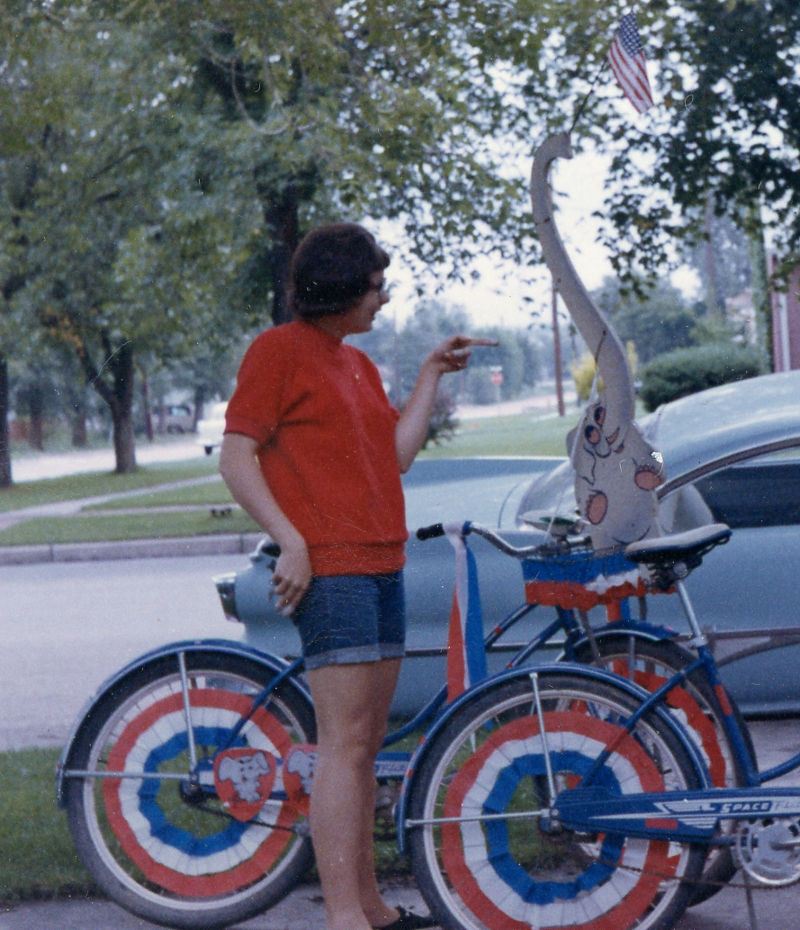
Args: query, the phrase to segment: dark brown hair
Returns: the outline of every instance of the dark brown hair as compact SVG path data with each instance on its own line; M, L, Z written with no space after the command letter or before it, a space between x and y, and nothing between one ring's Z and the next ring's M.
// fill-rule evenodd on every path
M390 258L366 229L356 223L334 223L319 227L311 232L301 242L292 257L288 298L289 305L295 316L304 319L312 319L326 315L344 313L370 289L370 277L374 272L383 270L390 264Z

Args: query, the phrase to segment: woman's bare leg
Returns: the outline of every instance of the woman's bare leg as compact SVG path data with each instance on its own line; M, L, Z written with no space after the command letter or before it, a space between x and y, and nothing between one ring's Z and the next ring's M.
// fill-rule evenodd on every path
M374 760L382 742L400 667L400 659L375 662L327 666L309 671L308 678L316 713L318 754L311 795L311 832L326 909L328 930L368 930L374 925L382 926L397 918L398 912L383 903L374 874L373 837L375 785Z

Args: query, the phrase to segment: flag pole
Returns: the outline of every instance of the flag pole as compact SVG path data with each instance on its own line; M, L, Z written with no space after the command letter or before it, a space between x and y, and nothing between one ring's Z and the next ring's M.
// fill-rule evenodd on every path
M583 98L575 113L568 132L571 135L590 98L594 91L595 87L608 64L607 56L604 56L602 63L596 70L595 74L590 84L589 89Z

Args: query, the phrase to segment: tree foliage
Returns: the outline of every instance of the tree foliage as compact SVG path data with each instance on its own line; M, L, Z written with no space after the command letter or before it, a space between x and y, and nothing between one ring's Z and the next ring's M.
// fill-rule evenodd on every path
M622 239L627 248L616 249L617 266L644 266L655 274L670 253L670 242L690 234L697 238L698 225L691 223L692 213L700 216L709 197L715 214L748 218L748 233L762 237L762 222L770 231L780 255L789 255L800 250L800 97L797 93L796 63L800 52L800 7L792 0L683 0L679 3L653 0L641 19L660 103L646 129L636 131L619 124L611 128L613 137L627 142L613 160L608 216L614 227L605 237L610 246Z
M637 356L644 365L659 354L678 348L691 346L697 342L696 331L699 320L698 308L691 306L682 292L666 281L662 281L644 296L623 289L615 279L607 278L594 295L597 304L612 323L619 337L626 343L631 342L635 345Z
M699 239L704 208L745 219L752 242L768 233L786 258L800 250L800 101L796 86L800 7L792 0L652 0L639 14L658 106L637 120L603 65L621 10L594 0L462 0L318 3L229 0L5 0L0 37L0 292L0 393L5 379L2 358L36 332L72 352L113 416L119 469L135 467L131 415L135 366L152 373L199 358L211 366L270 310L276 322L285 318L284 285L289 256L300 235L317 222L342 217L401 226L417 262L464 277L471 257L492 253L526 265L537 257L526 187L531 153L551 132L571 127L575 150L594 147L612 156L603 235L620 274L662 273L680 237ZM0 427L0 482L8 441ZM507 355L508 385L517 364Z

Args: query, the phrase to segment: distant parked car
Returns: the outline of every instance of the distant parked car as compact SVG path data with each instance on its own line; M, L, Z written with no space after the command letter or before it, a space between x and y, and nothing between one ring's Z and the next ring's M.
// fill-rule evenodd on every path
M208 415L197 422L197 442L202 445L206 454L211 455L215 449L221 445L225 422L225 415L227 407L227 402L219 402L211 405Z
M800 711L800 691L796 684L796 670L800 663L800 637L784 649L747 654L744 650L778 640L788 628L800 629L800 599L794 580L800 572L800 371L756 378L716 388L665 405L639 422L649 441L662 453L668 480L660 490L662 522L666 533L718 521L728 523L734 531L730 542L712 551L686 581L700 623L713 634L723 676L743 711L751 713ZM517 545L529 544L542 534L530 525L530 515L575 513L572 469L567 460L486 458L418 461L404 478L408 526L412 529L428 523L467 519L499 527ZM409 647L437 648L445 644L453 586L453 549L444 537L421 543L412 536L407 547L406 585ZM476 536L469 543L476 555L487 630L524 600L521 566ZM276 654L297 654L298 638L292 623L266 607L269 574L265 571L246 600L244 583L237 586L237 605L241 593L246 641ZM444 658L427 656L405 661L395 707L400 713L417 706L444 681ZM686 632L677 596L661 595L648 598L648 619ZM545 607L532 612L509 636L517 643L552 615ZM760 640L742 637L742 631L758 631ZM247 584L259 580L257 565Z
M154 431L163 431L169 434L180 434L192 432L194 425L194 417L191 407L186 404L166 404L163 408L157 407L151 411L151 421Z

